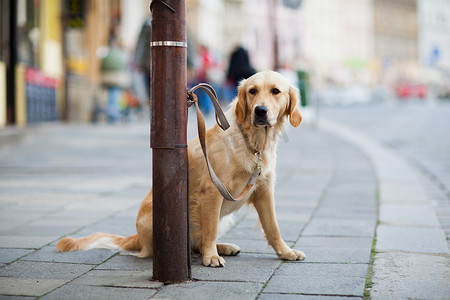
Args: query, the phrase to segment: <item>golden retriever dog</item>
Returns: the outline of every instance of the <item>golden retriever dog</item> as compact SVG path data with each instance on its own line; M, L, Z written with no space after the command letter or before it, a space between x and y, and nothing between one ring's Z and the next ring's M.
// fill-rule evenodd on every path
M261 172L252 189L245 198L238 202L226 201L218 191L211 180L198 139L194 139L188 143L188 156L190 172L190 230L192 250L201 253L203 266L222 267L226 261L220 256L236 255L241 251L237 245L225 243L217 244L218 225L221 218L230 214L247 204L253 205L257 212L268 243L272 246L279 258L285 260L302 260L306 257L303 252L289 248L281 236L275 213L274 192L277 141L287 120L294 127L298 127L302 119L298 106L298 89L292 86L278 73L271 71L264 71L256 74L240 83L237 96L231 104L226 116L230 124L230 128L224 132L217 124L207 131L206 140L209 161L218 176L232 194L237 195L245 186L257 163L256 152L261 154ZM152 208L152 190L141 203L136 222L137 234L128 237L99 233L86 237L75 239L67 237L59 241L56 247L58 252L98 248L112 248L130 251L139 251L138 257L151 257L153 253Z

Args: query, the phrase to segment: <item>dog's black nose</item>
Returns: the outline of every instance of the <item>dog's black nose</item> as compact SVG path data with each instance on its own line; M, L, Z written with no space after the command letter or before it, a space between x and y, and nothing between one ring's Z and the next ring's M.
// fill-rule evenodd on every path
M267 107L262 105L263 106L256 106L255 109L255 116L261 118L267 116L268 109Z

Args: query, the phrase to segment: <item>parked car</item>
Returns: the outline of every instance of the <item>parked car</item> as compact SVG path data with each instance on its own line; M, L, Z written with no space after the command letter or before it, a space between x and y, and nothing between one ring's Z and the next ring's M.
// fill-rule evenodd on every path
M427 93L427 89L426 85L422 84L402 83L401 83L396 86L395 90L397 97L401 99L412 98L421 98L421 99L425 98Z

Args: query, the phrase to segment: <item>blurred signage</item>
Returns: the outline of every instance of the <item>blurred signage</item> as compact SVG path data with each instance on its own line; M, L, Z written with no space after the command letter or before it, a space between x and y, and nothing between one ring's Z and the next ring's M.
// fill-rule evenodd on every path
M431 49L429 59L429 65L431 66L435 66L439 60L441 56L441 52L439 48L436 46L435 46Z
M26 70L25 74L26 82L37 86L49 88L56 88L59 84L59 80L47 76L42 73L39 69L28 67Z
M302 0L283 0L283 4L288 7L292 9L296 9L299 8L302 2Z
M67 0L68 22L68 26L71 28L80 28L84 27L85 23L84 13L85 7L85 0Z

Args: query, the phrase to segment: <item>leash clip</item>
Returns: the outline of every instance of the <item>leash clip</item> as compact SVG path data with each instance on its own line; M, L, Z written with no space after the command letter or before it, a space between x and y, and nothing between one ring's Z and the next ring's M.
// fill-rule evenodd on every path
M262 172L262 168L261 164L262 160L261 154L258 150L258 152L255 152L255 156L257 159L257 164L256 169L260 170L259 171L259 176Z
M188 107L190 107L196 102L198 102L198 98L196 94L194 92L190 92L188 91L187 103Z

